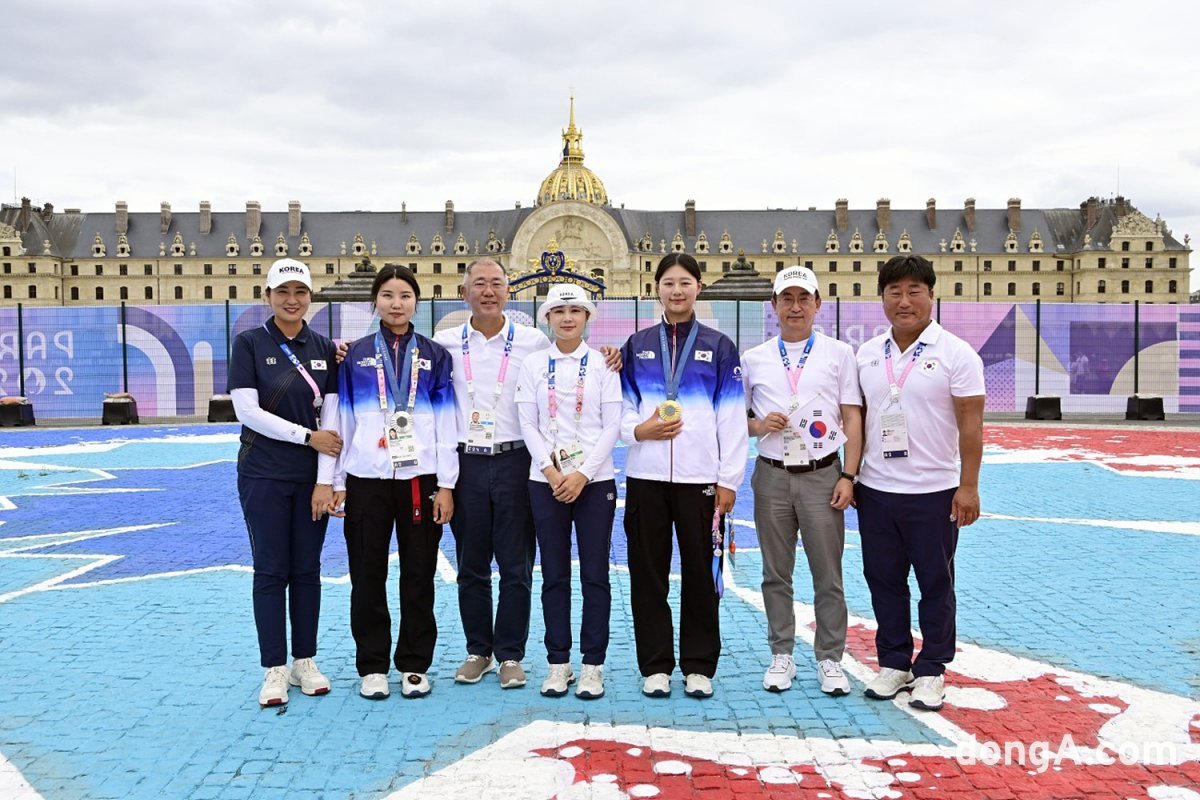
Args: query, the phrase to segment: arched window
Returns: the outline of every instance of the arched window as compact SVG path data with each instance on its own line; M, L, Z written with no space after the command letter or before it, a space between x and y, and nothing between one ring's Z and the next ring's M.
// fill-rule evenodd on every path
M1170 280L1168 286L1168 291L1173 294L1177 292L1177 280Z
M1130 285L1128 280L1123 280L1121 283L1121 294L1128 294L1130 290Z
M990 282L985 282L983 286L983 296L992 296L992 286Z
M1106 280L1099 280L1097 286L1097 292L1101 294L1106 293Z
M1149 294L1154 292L1153 280L1145 280L1145 293Z
M1007 296L1015 296L1016 292L1016 286L1015 282L1009 282L1007 285Z
M963 285L960 281L959 283L955 283L954 288L954 296L963 296Z
M1040 296L1040 283L1035 281L1032 285L1032 296Z
M96 287L95 292L95 300L104 300L104 292L103 287Z
M856 297L861 295L861 283L854 283L852 286L852 295Z

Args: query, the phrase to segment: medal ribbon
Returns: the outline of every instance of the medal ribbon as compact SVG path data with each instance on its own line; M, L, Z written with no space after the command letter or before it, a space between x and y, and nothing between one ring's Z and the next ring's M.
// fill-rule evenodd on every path
M380 406L381 410L387 411L387 389L391 392L397 411L408 411L415 407L416 394L419 375L419 369L414 368L414 360L419 357L419 349L414 340L414 346L406 352L401 365L402 381L407 380L409 387L406 404L402 407L400 403L401 394L394 364L381 332L376 332L375 338L376 360L376 369ZM385 373L387 382L385 391Z
M675 353L679 358L675 359L669 348L666 332L666 321L660 328L660 349L663 365L666 396L667 400L676 400L687 359L687 354L690 353L698 334L699 322L694 320L690 331L682 349Z
M796 398L798 384L815 341L815 332L809 338L802 353L794 369L791 364L782 336L778 339L779 350L784 368L787 375L793 398Z
M548 394L549 429L552 439L556 440L558 429L557 419L558 403L555 374L556 370L555 359L551 357L548 362L547 388ZM580 364L575 391L576 398L575 409L575 416L576 436L579 435L583 411L583 401L589 353L585 352Z
M503 391L504 382L508 369L515 333L515 325L510 319L507 337L499 369L495 391L493 397L493 408L497 405ZM469 323L463 323L462 342L463 366L471 408L475 408L475 397L473 373L471 365L469 341Z
M898 379L895 375L893 367L891 341L888 337L884 342L885 364L892 402L899 402L900 392L926 345L924 342L919 342L912 355Z
M712 569L715 592L719 598L723 597L724 590L722 557L724 536L723 531L723 519L719 507L715 507L712 525L712 542L713 556Z
M313 404L316 409L320 409L323 402L323 397L320 389L313 378L287 344L286 342L277 342L279 347L292 364L298 371L302 377L314 393L314 399ZM270 334L270 330L264 322L263 328Z

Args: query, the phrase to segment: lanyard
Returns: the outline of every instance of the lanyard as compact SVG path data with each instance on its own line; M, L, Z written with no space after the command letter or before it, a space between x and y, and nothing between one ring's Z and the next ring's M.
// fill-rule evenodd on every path
M797 395L797 389L799 381L814 344L815 340L815 333L811 334L795 367L791 366L789 357L782 337L778 339L779 350L785 372L787 375L793 398Z
M287 344L286 342L278 342L278 346L308 384L314 395L313 405L315 409L320 409L322 405L323 401L322 393L316 382ZM270 330L264 322L263 328L270 334Z
M395 367L381 332L377 331L375 335L376 363L376 371L380 409L386 412L388 406L387 393L389 388L398 411L408 411L414 409L420 368L414 368L413 361L419 357L419 349L414 337L414 346L405 352L401 367L402 380L408 378L409 390L406 404L401 408L400 401L400 384L397 380ZM385 373L387 382L385 388Z
M723 527L723 517L718 506L714 510L712 525L712 548L713 556L712 567L714 590L719 599L723 596L724 589L723 580L723 566L722 559L724 538Z
M503 387L509 364L515 333L515 325L510 319L508 332L498 373L496 386L493 397L493 408L497 405L502 394ZM464 370L471 407L475 407L475 395L469 343L469 323L464 323L462 333L462 349Z
M682 356L676 360L669 349L667 340L666 329L667 324L665 321L660 328L660 349L663 365L666 396L667 400L675 400L678 395L679 388L687 358L687 354L691 351L697 337L699 326L699 322L694 320L690 331L682 349L674 354Z
M556 362L552 356L548 362L548 370L547 383L549 414L549 431L553 439L557 437L558 429L557 417L558 401L556 390ZM583 411L583 403L588 360L589 355L586 351L581 360L575 390L575 436L579 436Z
M896 378L893 367L891 341L890 338L884 340L884 346L886 373L889 383L890 398L892 403L899 402L900 392L917 361L926 346L924 342L919 342L899 378Z

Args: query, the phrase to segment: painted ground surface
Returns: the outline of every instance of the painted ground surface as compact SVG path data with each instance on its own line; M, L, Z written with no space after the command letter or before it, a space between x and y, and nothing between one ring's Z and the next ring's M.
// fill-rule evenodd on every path
M793 691L777 695L761 690L766 630L758 584L761 569L747 487L734 513L739 550L722 603L723 653L712 701L683 698L678 675L669 700L644 700L635 666L620 521L613 538L614 601L607 695L599 701L547 700L536 692L545 668L536 603L527 661L531 686L502 692L493 680L457 687L451 677L464 652L453 585L453 547L447 530L437 604L441 635L428 699L372 703L359 699L348 620L348 579L339 522L331 526L326 551L320 663L335 685L330 696L310 699L294 691L286 714L257 709L259 671L250 607L249 550L234 491L235 427L217 425L170 428L5 431L0 434L0 765L0 798L226 798L307 797L720 798L1011 797L1200 798L1200 431L1012 424L988 426L981 522L964 532L958 556L960 653L951 667L945 712L932 715L860 695L874 671L870 602L861 576L856 517L849 515L844 581L853 622L845 665L855 687L850 696L833 700L817 691L805 644L797 648L801 672ZM798 560L797 614L812 622L807 568ZM1008 750L1008 760L988 765L995 748Z

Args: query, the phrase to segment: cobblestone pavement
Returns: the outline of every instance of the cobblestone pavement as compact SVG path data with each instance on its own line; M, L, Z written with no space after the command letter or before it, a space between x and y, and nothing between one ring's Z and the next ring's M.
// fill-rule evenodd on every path
M613 615L605 698L593 701L542 698L537 691L545 672L541 619L535 603L525 689L501 692L493 675L474 687L452 683L464 649L455 596L452 540L447 529L437 602L440 633L429 698L371 703L359 698L348 619L349 589L340 521L330 527L325 557L320 665L334 683L330 695L314 699L293 691L285 713L259 709L257 653L250 604L249 548L235 494L236 427L224 425L0 431L0 769L0 798L444 798L973 798L1200 798L1200 430L1014 423L988 425L981 522L963 532L958 557L960 651L948 674L947 705L941 714L868 699L860 691L876 670L869 598L861 576L856 517L849 515L844 576L852 620L845 665L854 691L835 699L819 692L811 659L811 587L803 557L796 573L800 674L792 691L773 695L760 688L768 653L748 478L733 515L738 547L720 609L724 647L712 700L686 699L677 674L670 699L643 699L634 657L621 522L613 536Z

